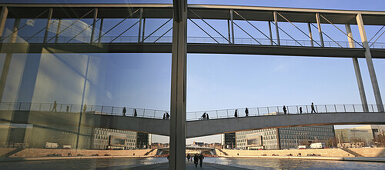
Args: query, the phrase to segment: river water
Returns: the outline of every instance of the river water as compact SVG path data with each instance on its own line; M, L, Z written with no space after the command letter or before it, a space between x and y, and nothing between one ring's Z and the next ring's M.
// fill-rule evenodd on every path
M335 161L313 160L301 160L279 159L246 158L205 158L204 162L226 165L251 169L325 169L329 170L342 169L355 169L359 170L368 169L373 170L378 169L385 170L385 163L354 162L348 161ZM94 159L60 160L38 161L5 162L0 162L0 170L17 170L21 169L26 170L59 170L78 169L84 170L107 169L129 169L136 166L148 165L158 163L166 163L168 159L164 158L116 158L112 159Z

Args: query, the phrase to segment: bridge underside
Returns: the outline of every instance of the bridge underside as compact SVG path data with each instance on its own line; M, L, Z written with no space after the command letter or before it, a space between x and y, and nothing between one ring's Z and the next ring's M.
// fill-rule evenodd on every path
M324 125L333 125L356 124L385 124L385 113L324 113L320 114L307 114L285 115L264 116L248 117L234 118L216 119L200 121L190 121L186 122L186 137L189 138L232 132L250 130L287 127ZM109 116L105 115L100 116L100 119L111 123L100 123L97 127L146 132L154 134L169 136L169 129L170 125L168 120L164 120L143 118Z
M190 43L187 47L187 53L203 53L226 54L244 54L267 55L301 56L332 57L357 58L365 58L365 49L361 48L341 48L325 47L321 48L317 47L280 46L258 45L227 44L195 43ZM2 53L171 53L172 43L140 43L142 44L134 43L105 43L97 44L75 43L55 44L29 43L16 43L12 44L8 43L0 44L0 46ZM385 49L371 49L371 51L373 58L385 58Z

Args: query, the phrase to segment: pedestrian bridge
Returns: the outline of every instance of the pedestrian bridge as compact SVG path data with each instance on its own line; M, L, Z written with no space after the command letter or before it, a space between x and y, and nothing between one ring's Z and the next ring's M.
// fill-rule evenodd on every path
M311 113L311 105L286 106L287 110L286 114L282 113L282 108L277 106L267 107L248 108L248 116L245 115L245 108L241 109L232 109L192 112L187 112L186 133L186 137L188 138L232 132L270 128L292 127L299 126L359 124L385 124L385 113L376 111L376 105L368 105L368 111L363 111L363 106L359 104L355 105L314 105L316 113ZM0 103L0 122L5 123L10 123L16 125L24 124L71 133L84 133L90 129L97 128L104 128L126 130L169 136L170 134L170 120L164 119L162 115L168 111L134 108L126 108L127 112L123 114L123 107L102 106L88 105L85 110L79 105L62 104L58 103L55 107L53 103ZM202 120L201 115L206 112L210 118L209 120ZM235 110L237 110L237 117L234 117ZM81 124L78 124L80 116ZM80 126L80 131L77 126Z

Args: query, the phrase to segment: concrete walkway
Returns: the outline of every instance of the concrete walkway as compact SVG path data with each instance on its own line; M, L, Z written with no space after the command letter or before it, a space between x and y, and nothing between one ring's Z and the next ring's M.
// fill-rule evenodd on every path
M203 163L202 169L198 163L198 167L196 169L194 165L194 164L190 162L188 163L186 163L186 170L250 170L248 169L242 168L230 166L221 165L217 164L209 163ZM169 166L168 167L168 163L163 163L161 164L157 164L144 166L140 166L131 168L128 169L132 170L168 170Z

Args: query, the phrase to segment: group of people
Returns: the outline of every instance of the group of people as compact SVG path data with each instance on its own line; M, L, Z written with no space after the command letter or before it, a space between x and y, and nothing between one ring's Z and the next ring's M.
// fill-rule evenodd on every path
M196 155L192 156L189 154L187 154L187 158L188 162L193 161L195 165L196 168L198 164L199 161L200 168L201 167L202 167L204 156L201 154L197 155L199 154L194 154Z
M209 120L209 116L205 111L201 117L202 120Z
M311 108L311 113L317 113L315 109L314 103L312 101ZM289 113L287 111L287 105L286 107L284 104L283 109L284 114L285 114ZM299 107L299 113L302 114L303 112L303 111L302 107Z
M165 112L163 115L163 119L170 119L170 116L168 112Z
M123 116L126 116L127 111L126 107L123 107L122 114L123 112ZM134 113L133 116L136 117L137 117L137 111L138 110L134 109Z
M249 115L249 111L247 107L245 109L245 116L248 117ZM234 116L234 117L238 117L238 109L235 109Z

